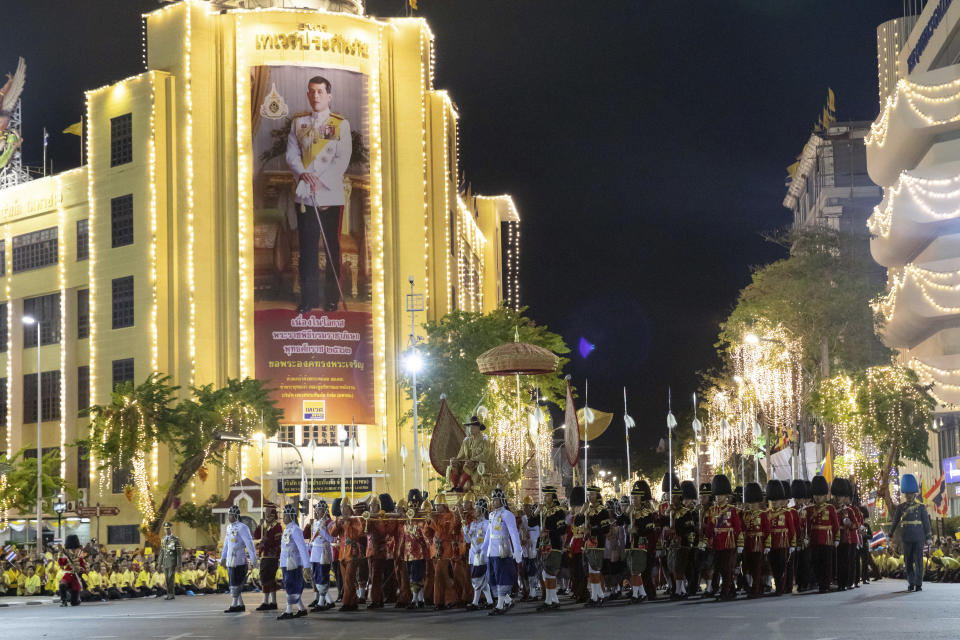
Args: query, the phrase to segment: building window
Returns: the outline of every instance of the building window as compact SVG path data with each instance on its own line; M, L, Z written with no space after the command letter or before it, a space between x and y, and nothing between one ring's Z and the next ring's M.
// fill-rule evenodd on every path
M117 166L131 162L133 158L132 143L132 114L128 113L117 117L111 118L111 167Z
M7 389L7 378L0 378L0 424L6 425L7 423L8 400Z
M112 279L112 328L115 329L134 326L134 285L133 276L128 276L122 278Z
M77 384L77 394L78 412L82 412L89 408L90 391L89 382L89 366L85 365L78 367Z
M296 425L280 425L280 428L278 432L278 441L285 442L292 444L296 444Z
M111 199L111 223L112 247L115 248L133 244L134 240L133 211L133 196L129 194Z
M8 307L7 303L2 303L0 306L0 352L6 352L8 349L8 328L7 324L8 320Z
M5 259L5 240L0 240L0 276L5 275L6 268Z
M140 545L140 534L139 525L134 524L132 525L107 525L107 544L130 545Z
M128 382L133 383L135 378L134 371L134 358L126 358L112 361L112 388L116 389L118 385L124 384Z
M318 444L321 446L339 446L344 436L342 425L320 425L320 430ZM358 427L354 425L346 426L351 440L357 438L358 431Z
M89 222L87 218L76 222L76 258L78 262L89 259Z
M90 464L89 451L87 446L83 444L77 444L77 476L76 487L79 489L90 489Z
M313 441L316 445L320 445L320 425L303 425L303 436L302 445L306 447Z
M56 226L50 228L13 237L12 264L12 273L17 273L56 264L58 260L58 239Z
M120 468L113 468L111 476L111 489L113 494L118 494L123 492L124 486L132 484L132 473L130 468L126 467Z
M41 422L60 420L60 370L46 371L41 373L41 405L42 409ZM23 424L35 423L37 419L37 374L25 374L23 380Z
M77 290L77 339L84 339L89 337L89 289Z
M40 330L41 346L60 343L60 292L43 296L24 299L23 304L23 317L31 317L40 323ZM23 324L23 342L24 348L37 347L37 324Z

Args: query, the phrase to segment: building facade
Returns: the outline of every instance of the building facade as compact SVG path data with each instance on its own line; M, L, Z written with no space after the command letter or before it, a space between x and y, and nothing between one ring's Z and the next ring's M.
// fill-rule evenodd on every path
M960 198L960 37L960 3L949 0L930 0L919 15L886 22L878 28L878 62L881 110L865 140L869 175L884 190L883 199L868 220L873 258L887 269L888 291L876 306L886 344L896 349L902 362L915 370L922 382L932 385L932 392L938 401L938 416L930 433L930 456L933 468L905 468L900 471L918 471L928 484L945 471L950 516L960 513L960 476L946 471L957 455L957 418L960 407Z
M145 15L144 73L86 92L85 135L86 163L77 169L0 191L0 396L5 421L0 446L9 453L36 447L37 372L41 389L41 449L60 451L60 473L80 489L82 502L120 507L120 515L104 521L99 539L112 544L136 544L139 514L124 494L130 469L98 474L96 462L70 444L86 435L89 422L78 414L89 405L107 402L115 384L162 372L179 385L223 384L230 378L259 377L275 388L291 388L279 439L298 447L318 491L330 493L343 468L355 478L357 491L405 491L401 478L413 479L412 458L402 459L398 452L413 449L412 429L397 426L409 404L400 390L401 356L409 344L410 320L405 297L412 283L424 300L416 324L458 309L489 312L515 293L520 218L510 196L467 196L458 189L457 109L447 92L434 87L434 38L425 20L408 18L376 19L363 15L362 4L351 0L300 0L305 9L243 8L246 3L184 0ZM268 501L299 493L301 472L289 447L239 447L238 472L197 477L184 501L222 495L247 476L265 486ZM300 274L300 245L318 252L327 306L300 311L309 285ZM158 489L171 476L171 455L161 445L144 464L150 485ZM300 173L315 172L331 195L299 194ZM336 235L343 265L334 279L326 265L332 259L328 233ZM328 113L315 107L309 92L321 87L332 97ZM321 242L307 235L314 206ZM321 222L320 211L334 211L333 227ZM25 315L39 319L39 325L24 325ZM336 374L351 364L359 374ZM295 378L281 368L297 367Z
M863 140L869 131L870 122L838 122L823 130L814 131L804 146L782 205L793 213L795 229L823 227L867 237L865 222L881 197L881 191L868 177L866 165L866 156Z

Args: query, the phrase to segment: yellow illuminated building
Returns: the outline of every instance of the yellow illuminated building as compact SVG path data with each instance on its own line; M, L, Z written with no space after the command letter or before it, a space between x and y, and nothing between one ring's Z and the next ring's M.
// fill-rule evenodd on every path
M357 427L357 447L344 453L347 474L369 479L371 490L404 494L413 480L413 434L397 427L398 417L410 407L397 386L403 372L399 358L409 342L410 317L404 304L411 276L426 305L417 323L457 309L490 311L503 302L516 303L519 216L510 196L469 196L458 189L457 110L450 96L434 86L434 37L425 20L410 18L375 19L363 15L360 3L336 3L343 11L237 8L238 3L192 0L171 4L146 15L144 73L86 92L85 137L86 161L80 168L0 190L4 350L0 355L6 414L0 449L11 453L36 447L35 401L38 352L43 392L42 449L60 449L62 476L82 489L83 502L120 507L120 515L101 519L100 540L121 545L141 518L122 490L123 474L99 474L69 445L87 433L87 421L77 415L82 406L108 402L114 382L145 379L154 370L171 376L182 388L255 375L254 291L260 266L254 177L264 166L251 145L251 99L261 99L250 79L255 66L318 67L362 74L366 89L360 141L368 158L369 180L353 180L368 206L363 266L370 271L368 308L372 316L374 423ZM241 475L266 483L266 498L275 500L280 479L301 477L292 452L268 446L262 479L258 448L244 447ZM312 476L340 479L341 452L338 446L305 447L307 427L291 423L278 436L300 447ZM201 501L211 494L226 496L239 477L212 468L206 480L196 478L181 499ZM146 463L149 482L160 490L171 475L169 453L160 446ZM41 319L41 346L35 347L36 326L23 326L25 313ZM399 451L410 450L404 470ZM325 0L297 3L325 7Z

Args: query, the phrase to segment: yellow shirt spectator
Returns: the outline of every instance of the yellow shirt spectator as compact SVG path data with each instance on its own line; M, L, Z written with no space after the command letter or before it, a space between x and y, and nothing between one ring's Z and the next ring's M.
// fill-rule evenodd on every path
M24 584L24 591L23 595L29 596L40 595L42 588L40 575L34 574L34 575L25 577Z
M187 575L187 571L182 570L175 573L175 585L180 586L184 586L185 581L189 581L189 576Z
M20 576L20 572L12 566L4 572L8 588L16 588Z
M134 586L136 578L132 570L127 569L123 573L123 579L125 587L130 587Z
M206 578L206 571L202 568L194 570L192 578L192 584L199 588L203 588Z
M229 583L229 575L227 569L221 564L217 564L217 571L218 583L225 585Z
M21 573L18 578L17 583L17 596L22 596L26 594L24 592L25 588L26 575Z
M163 573L158 571L154 571L151 577L150 588L156 588L158 587L166 589L166 581L165 577Z
M247 579L247 583L252 584L259 581L260 576L260 572L258 567L252 569L248 572Z
M217 572L213 571L206 574L204 587L208 589L216 590L217 588L218 579Z
M57 593L59 589L59 581L58 577L59 569L58 563L54 562L48 562L43 572L45 573L45 591L52 593Z
M134 586L138 589L142 587L150 587L151 578L150 574L144 569L141 569L137 575Z
M87 585L88 590L94 590L100 588L102 581L102 577L99 572L95 570L91 570L83 575L85 581Z
M124 584L124 580L123 573L119 571L114 571L110 573L109 580L109 586L119 590L123 588Z

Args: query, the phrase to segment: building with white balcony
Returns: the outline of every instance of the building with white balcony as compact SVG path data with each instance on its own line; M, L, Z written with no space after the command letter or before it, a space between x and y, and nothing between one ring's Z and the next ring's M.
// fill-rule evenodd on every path
M866 223L871 234L871 252L876 261L887 269L888 291L875 307L882 319L884 342L897 350L903 363L913 368L924 382L930 384L939 404L936 432L931 437L931 461L937 468L922 473L928 480L959 455L957 432L960 415L960 1L929 0L919 15L890 21L878 27L878 62L881 110L865 140L868 172L872 180L883 188L883 198ZM959 484L949 484L950 514L960 513Z

